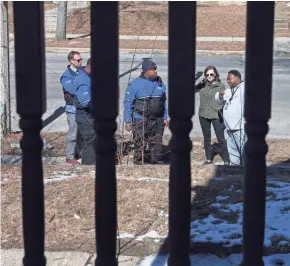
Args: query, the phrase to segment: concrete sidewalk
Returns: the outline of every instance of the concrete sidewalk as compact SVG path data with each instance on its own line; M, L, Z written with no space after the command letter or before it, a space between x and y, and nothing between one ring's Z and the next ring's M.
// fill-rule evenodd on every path
M93 254L78 252L68 251L70 252L46 252L45 254L47 261L47 266L93 266L96 256ZM23 266L22 260L24 255L24 249L13 249L5 250L1 249L1 266ZM136 266L141 259L137 257L125 256L119 256L119 266Z
M247 39L244 37L198 37L197 36L196 41L201 42L243 42ZM119 38L121 40L137 40L139 37L139 40L147 40L168 41L168 36L150 36L124 35L120 35ZM81 36L87 36L87 32L86 34L68 34L66 35L67 39L76 38L81 38ZM290 42L290 37L277 37L273 39L278 42ZM47 38L55 38L55 34L53 33L46 33L45 36ZM9 37L10 39L14 39L14 34L9 33ZM90 36L86 37L83 38L90 38Z

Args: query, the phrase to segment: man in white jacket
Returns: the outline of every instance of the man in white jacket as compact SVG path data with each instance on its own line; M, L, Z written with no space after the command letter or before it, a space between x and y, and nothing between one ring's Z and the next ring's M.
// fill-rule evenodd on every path
M235 70L228 71L227 82L230 87L223 92L215 94L215 97L218 102L224 104L222 116L224 121L225 129L225 137L227 140L227 147L229 152L231 165L243 165L243 160L244 154L243 149L245 141L244 124L244 118L243 114L244 108L244 97L245 91L244 86L244 82L241 81L241 75L239 71Z

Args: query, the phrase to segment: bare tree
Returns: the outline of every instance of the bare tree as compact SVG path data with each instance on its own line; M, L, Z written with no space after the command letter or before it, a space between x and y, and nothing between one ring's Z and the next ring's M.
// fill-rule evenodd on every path
M58 1L57 4L57 21L56 30L56 34L55 36L56 40L65 40L66 38L66 29L67 11L67 1Z
M8 1L2 1L1 3L0 22L1 20L0 29L1 44L0 57L0 81L1 103L1 134L6 135L11 131L10 97L9 66L9 53L8 49L9 49L8 26Z

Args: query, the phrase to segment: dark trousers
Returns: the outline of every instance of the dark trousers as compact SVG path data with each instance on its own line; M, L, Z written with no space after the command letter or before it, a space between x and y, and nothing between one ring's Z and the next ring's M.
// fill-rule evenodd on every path
M74 154L76 159L77 159L81 158L82 148L83 143L83 139L79 129L79 127L77 127L77 134L76 141L75 152Z
M164 131L164 118L158 118L157 120L143 119L135 119L133 122L133 131L134 153L134 164L138 164L142 162L142 159L146 162L154 164L158 163L162 158L162 139Z
M95 142L96 134L93 127L94 127L94 121L92 117L84 112L78 112L76 115L76 120L78 128L79 131L82 138L82 164L87 165L91 165L95 164L96 160L94 144Z
M220 145L219 144L220 150L220 155L224 162L229 162L229 155L224 134L224 126L220 119L209 119L201 117L199 117L201 127L204 139L204 146L205 150L206 160L211 160L212 158L211 137L211 124L213 125L216 136Z

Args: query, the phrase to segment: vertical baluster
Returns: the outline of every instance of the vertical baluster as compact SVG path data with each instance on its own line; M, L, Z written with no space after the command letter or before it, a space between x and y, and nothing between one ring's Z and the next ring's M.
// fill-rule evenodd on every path
M91 43L92 65L92 95L93 113L95 120L95 128L97 136L96 141L96 215L96 229L97 253L96 266L117 266L116 253L116 235L117 219L116 196L116 175L115 162L116 142L114 136L117 127L116 120L118 113L119 90L118 69L119 60L118 49L118 3L114 1L108 2L91 2Z
M169 104L170 128L172 135L170 146L172 159L170 167L169 196L169 257L168 262L169 266L181 265L186 266L190 265L189 253L190 249L191 185L191 169L190 152L192 148L192 144L189 135L192 128L192 116L194 115L195 97L192 87L195 69L196 13L196 2L169 2Z
M46 260L44 254L44 197L43 180L42 157L42 151L43 145L40 133L42 126L42 115L46 109L45 72L45 52L44 29L44 17L43 2L36 1L34 2L13 2L14 18L15 44L16 89L17 111L20 116L20 127L23 132L23 136L21 140L22 158L22 198L23 220L24 247L25 251L23 262L25 266L46 265Z
M245 129L248 139L245 145L245 182L244 205L243 228L244 265L249 266L257 266L264 265L262 258L263 254L263 249L265 218L265 209L266 155L268 151L268 147L265 139L268 132L268 121L271 115L272 70L273 43L274 17L274 8L275 2L247 2L247 9L246 57L245 82Z

